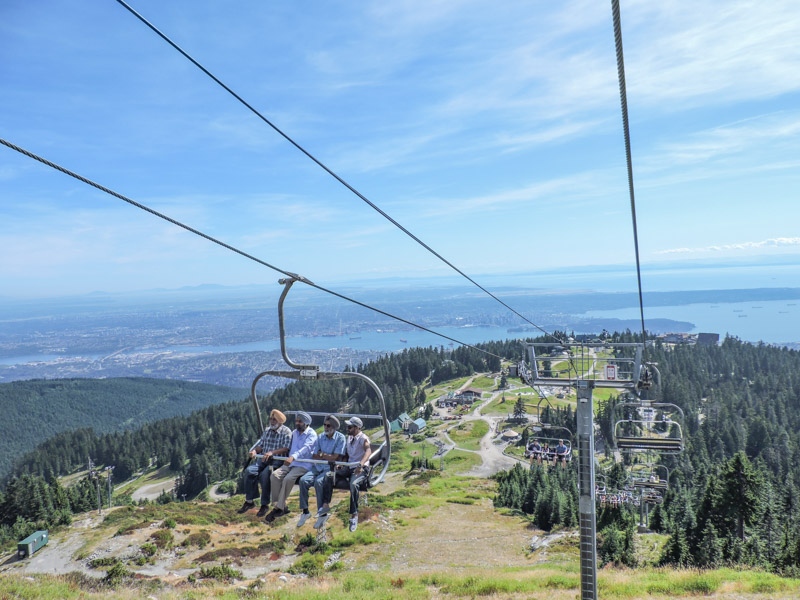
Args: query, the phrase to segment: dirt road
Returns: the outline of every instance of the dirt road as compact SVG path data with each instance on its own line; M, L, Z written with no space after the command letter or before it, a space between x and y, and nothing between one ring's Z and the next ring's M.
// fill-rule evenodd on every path
M506 470L514 466L518 460L504 454L503 449L506 443L499 441L498 425L503 421L503 417L482 416L481 411L482 407L492 402L503 391L495 391L490 398L479 403L470 414L463 417L461 422L483 420L489 424L489 431L480 441L480 450L457 449L467 452L472 452L480 454L483 461L481 465L463 474L470 476L487 478L502 470ZM448 450L458 448L445 430L442 435L448 441Z

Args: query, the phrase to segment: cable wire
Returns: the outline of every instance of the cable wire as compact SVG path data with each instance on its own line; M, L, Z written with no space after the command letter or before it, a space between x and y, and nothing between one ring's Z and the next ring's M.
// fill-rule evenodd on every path
M645 344L646 334L644 314L640 260L634 186L628 112L626 86L619 0L611 0L618 76L626 159L634 242L640 313L642 336L642 343Z
M5 146L73 178L155 216L261 265L306 284L316 289L380 314L458 344L502 360L503 357L473 345L445 335L413 322L316 284L301 276L282 269L209 235L104 186L1 138L0 143Z
M424 242L322 162L266 117L190 55L165 34L123 0L116 0L127 10L227 92L292 145L342 185L391 223L449 267L514 314L547 336L554 338L561 343L565 343L555 335L550 333L526 317L492 293Z

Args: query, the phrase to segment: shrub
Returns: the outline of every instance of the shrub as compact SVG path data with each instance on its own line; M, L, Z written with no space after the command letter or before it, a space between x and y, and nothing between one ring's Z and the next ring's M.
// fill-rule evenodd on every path
M104 582L108 585L113 587L121 584L126 579L131 578L132 574L122 563L118 562L112 566L107 573Z
M219 565L209 568L201 567L200 572L200 577L214 579L221 581L230 581L234 579L243 579L243 575L242 572L236 570L227 564Z
M171 531L167 529L159 529L152 534L150 539L152 539L157 547L161 549L164 549L172 547L174 541L174 537Z
M305 574L312 577L320 575L323 572L326 559L325 555L313 553L305 553L287 570L292 574Z
M103 557L101 558L97 558L89 561L89 567L95 569L102 567L112 566L118 563L119 561L118 559L111 557Z
M184 539L181 545L185 547L190 546L196 546L201 549L210 543L211 539L210 535L207 530L202 530L202 531L191 534Z

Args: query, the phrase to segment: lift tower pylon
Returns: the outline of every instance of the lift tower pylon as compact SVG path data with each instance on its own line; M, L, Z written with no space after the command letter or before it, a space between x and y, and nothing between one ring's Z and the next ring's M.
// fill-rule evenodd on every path
M576 446L578 454L579 520L580 528L581 600L597 600L597 555L594 457L594 431L593 390L600 387L627 390L635 394L641 387L643 378L642 359L643 343L615 343L593 342L589 343L527 343L529 364L521 364L518 370L522 379L531 386L541 387L571 387L577 390L577 425Z

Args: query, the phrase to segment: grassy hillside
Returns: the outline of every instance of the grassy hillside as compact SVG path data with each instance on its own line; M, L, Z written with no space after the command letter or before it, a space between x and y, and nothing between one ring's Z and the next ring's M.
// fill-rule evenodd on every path
M59 433L84 428L92 428L98 433L137 429L145 423L189 413L211 405L246 398L247 391L198 383L140 378L119 378L115 379L76 379L19 381L0 385L0 455L0 480L8 474L16 457L32 450L40 443Z
M493 508L494 481L481 478L465 477L446 466L444 471L394 472L383 485L370 492L357 532L347 531L347 492L338 490L334 494L334 513L323 541L309 525L297 529L297 495L288 502L292 513L267 526L253 514L238 515L241 495L215 503L202 501L123 507L77 516L71 527L54 533L50 544L29 560L19 561L4 556L0 570L0 597L78 599L158 597L163 600L183 598L247 598L316 599L390 598L394 599L473 598L557 600L580 597L578 532L565 530L548 533L533 529L525 516ZM753 600L799 597L800 581L752 570L687 570L657 569L646 565L638 569L603 568L598 575L600 598L746 598ZM661 536L641 535L637 541L643 557L662 541Z

